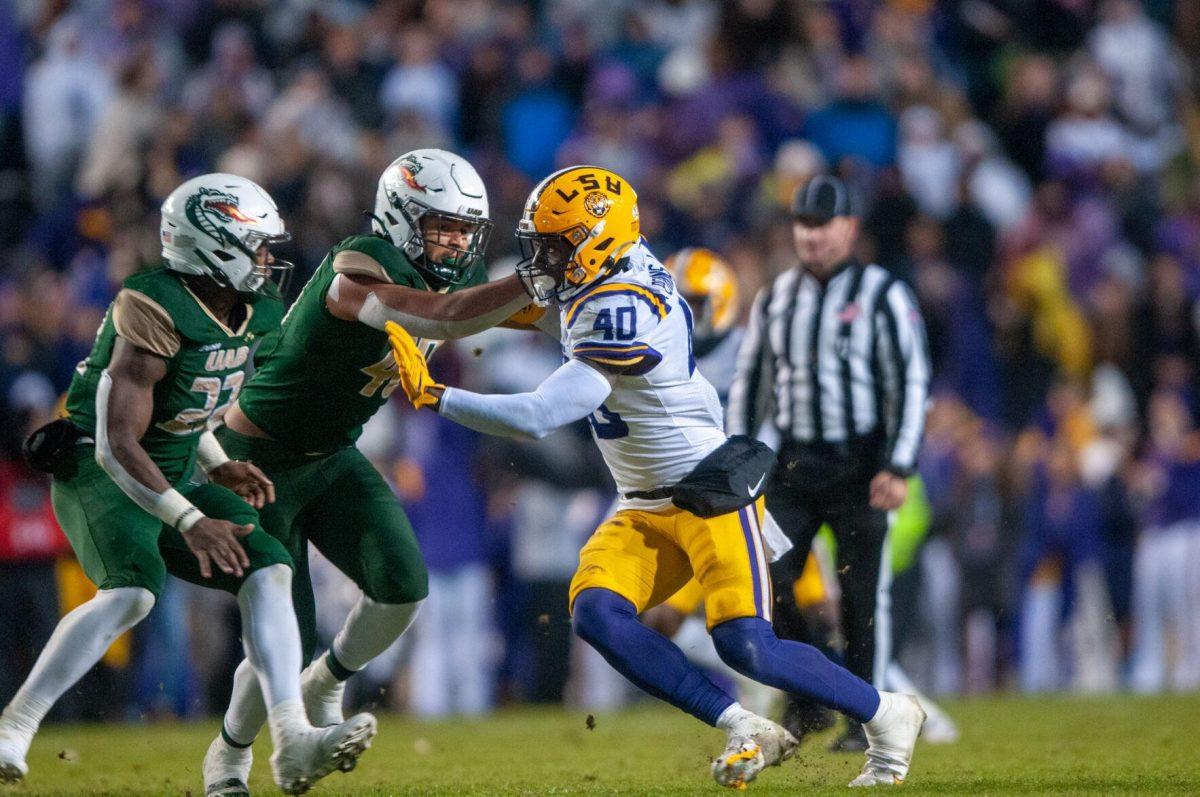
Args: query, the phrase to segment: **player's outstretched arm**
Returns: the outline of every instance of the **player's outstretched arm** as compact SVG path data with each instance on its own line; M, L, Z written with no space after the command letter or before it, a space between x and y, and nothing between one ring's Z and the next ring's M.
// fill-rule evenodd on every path
M249 561L236 537L248 534L253 528L207 517L172 486L139 443L152 419L154 386L168 373L168 360L117 337L110 366L102 373L96 395L96 460L126 495L144 510L180 530L189 547L197 557L202 575L210 578L213 561L225 573L241 576Z
M565 425L583 418L596 411L613 390L609 378L582 360L571 359L552 374L533 392L508 395L487 395L443 386L434 382L429 375L425 361L412 338L403 328L389 322L387 330L405 393L416 407L430 406L444 416L462 425L487 434L528 439L539 439Z
M358 321L381 331L388 320L398 324L415 337L430 340L445 340L466 337L500 324L528 306L531 300L518 277L513 276L451 293L437 293L384 282L359 274L338 273L326 294L326 306L335 317L349 321Z
M581 360L571 359L552 374L533 392L508 395L486 395L456 388L443 388L435 409L445 417L480 432L495 435L528 439L539 439L568 424L586 417L596 411L612 391L612 385L602 373Z

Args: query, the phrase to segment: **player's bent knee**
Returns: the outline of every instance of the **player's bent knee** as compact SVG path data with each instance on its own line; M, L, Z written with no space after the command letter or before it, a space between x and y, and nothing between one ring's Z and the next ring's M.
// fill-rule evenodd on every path
M762 657L777 640L769 623L759 617L746 617L731 620L714 627L711 631L715 649L722 660L733 669L743 674L754 674L761 670Z
M104 601L110 605L117 607L120 612L120 625L131 628L147 616L153 608L156 602L156 595L147 588L135 586L130 586L102 590L98 591L96 598Z
M606 649L614 636L614 625L626 621L637 622L636 609L631 602L612 591L601 588L590 588L579 593L574 602L572 621L575 634L599 650Z
M260 527L256 527L254 531L240 542L250 562L248 572L255 572L259 570L275 566L281 566L290 572L294 570L294 560L284 545Z
M397 605L419 603L428 597L429 587L428 572L422 563L406 560L396 562L394 567L378 568L373 572L367 574L366 583L359 585L363 592L370 600L378 604Z

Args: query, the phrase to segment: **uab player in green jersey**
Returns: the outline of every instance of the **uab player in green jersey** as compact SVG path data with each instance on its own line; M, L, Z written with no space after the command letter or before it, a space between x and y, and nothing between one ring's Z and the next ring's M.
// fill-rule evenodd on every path
M375 718L363 714L333 729L316 729L308 722L300 696L300 638L291 600L292 560L285 547L261 528L255 509L274 499L272 482L250 463L230 461L206 426L239 392L255 342L278 328L283 308L269 274L288 265L274 262L268 246L288 238L274 203L259 185L232 175L210 174L186 182L169 195L162 208L163 267L130 277L107 312L90 355L80 364L67 396L68 420L57 422L55 439L70 443L41 462L53 469L52 498L55 514L87 575L100 588L95 597L63 617L22 687L0 717L0 781L21 780L28 770L24 758L42 719L55 701L98 661L115 638L147 615L161 592L168 571L191 582L235 593L241 609L245 651L264 686L275 750L271 761L276 783L287 793L299 794L332 770L350 768L375 732ZM212 482L198 486L187 482L197 459Z
M301 684L310 720L320 726L341 721L343 681L389 647L409 625L428 588L427 573L411 527L390 487L354 445L363 424L386 402L400 380L383 325L394 320L431 349L436 341L474 334L514 315L531 302L516 276L484 285L483 252L491 226L484 183L467 161L447 151L424 149L401 155L380 177L375 208L376 234L349 237L330 250L289 311L279 336L258 353L259 368L231 407L217 436L230 455L255 461L274 481L277 501L261 511L262 526L287 546L296 564L294 595L306 656L312 655L315 639L314 599L306 568L309 541L363 591L328 653L306 669ZM205 784L246 781L251 767L250 746L265 716L253 669L244 661L236 673L233 697L220 738L214 740L204 764Z

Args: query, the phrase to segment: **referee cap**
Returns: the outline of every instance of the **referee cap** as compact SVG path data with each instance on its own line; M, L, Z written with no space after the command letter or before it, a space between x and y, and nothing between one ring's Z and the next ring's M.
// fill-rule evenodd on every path
M816 175L805 184L797 188L792 201L792 214L795 219L821 226L837 216L857 216L857 210L849 190L843 181L833 175Z

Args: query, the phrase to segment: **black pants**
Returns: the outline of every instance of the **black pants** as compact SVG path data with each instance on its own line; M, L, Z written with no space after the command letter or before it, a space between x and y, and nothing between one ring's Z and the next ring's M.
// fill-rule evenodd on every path
M767 509L796 547L771 567L775 602L775 628L780 638L805 641L804 624L793 599L792 583L801 575L813 539L823 523L829 523L837 542L837 569L841 591L841 615L844 640L844 666L869 683L875 681L874 665L877 643L890 644L889 640L877 640L877 633L887 633L887 627L877 628L875 618L884 544L888 529L887 513L869 506L869 484L876 472L874 456L843 457L837 452L785 445L766 497Z

